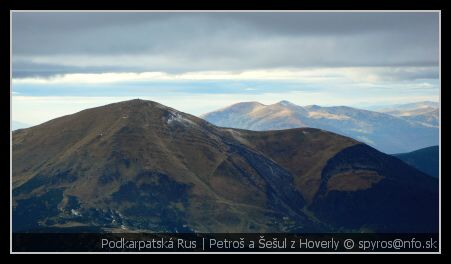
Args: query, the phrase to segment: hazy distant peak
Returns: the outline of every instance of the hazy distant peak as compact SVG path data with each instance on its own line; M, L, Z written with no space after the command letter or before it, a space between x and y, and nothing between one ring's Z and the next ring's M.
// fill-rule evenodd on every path
M243 102L237 103L231 106L249 105L258 106L265 106L265 105L259 102L255 101L250 101L248 102Z
M428 101L423 101L419 102L400 105L399 108L406 110L411 110L421 108L439 108L439 104L438 102Z
M287 106L298 106L286 100L281 100L283 101L278 101L280 102L276 103L276 105Z
M283 100L270 106L276 106L276 107L284 109L286 111L293 112L298 112L303 114L307 114L308 111L302 106L295 104L286 100Z
M419 105L419 106L426 107L439 107L439 102L431 101L422 101L415 103Z
M14 120L12 120L11 123L11 128L13 131L19 129L26 128L30 127L30 125L25 123Z
M321 108L321 106L314 104L312 105L308 105L303 108L312 109L316 109Z
M264 107L265 105L255 101L251 101L253 102L243 102L237 103L227 107L220 109L219 111L225 110L244 111L248 111L253 109L257 107Z
M432 108L439 108L440 106L439 102L429 101L420 101L418 102L409 103L403 104L388 105L384 106L376 107L373 109L379 111L383 112L402 111L409 111L417 109Z

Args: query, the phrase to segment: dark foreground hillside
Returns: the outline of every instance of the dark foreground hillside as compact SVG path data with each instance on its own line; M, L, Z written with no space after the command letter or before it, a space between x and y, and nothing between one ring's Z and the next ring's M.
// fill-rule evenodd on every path
M420 149L412 152L399 154L395 154L395 156L408 164L413 167L431 176L438 178L439 176L439 146L431 146L431 147Z

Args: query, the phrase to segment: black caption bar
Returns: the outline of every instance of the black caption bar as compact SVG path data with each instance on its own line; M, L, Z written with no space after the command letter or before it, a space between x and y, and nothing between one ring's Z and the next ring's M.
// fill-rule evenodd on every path
M366 234L362 233L316 234L275 234L271 233L253 234L227 234L223 233L205 234L156 233L150 234L124 233L13 233L12 252L439 252L438 234Z

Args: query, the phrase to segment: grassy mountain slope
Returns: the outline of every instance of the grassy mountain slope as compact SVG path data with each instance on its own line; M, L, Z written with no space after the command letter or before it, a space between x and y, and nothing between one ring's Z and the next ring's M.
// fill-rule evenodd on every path
M294 129L282 131L259 132L217 127L203 120L151 101L133 100L90 109L56 119L34 127L13 132L13 231L37 230L50 227L67 228L77 226L97 227L104 230L182 232L328 232L348 230L395 231L404 228L413 231L435 230L437 221L437 182L400 161L346 137L316 129ZM376 200L390 197L400 202L379 204ZM346 217L352 217L361 220L347 223ZM347 216L337 217L345 207ZM402 207L411 208L415 205L415 210L398 210ZM372 219L374 214L387 216Z

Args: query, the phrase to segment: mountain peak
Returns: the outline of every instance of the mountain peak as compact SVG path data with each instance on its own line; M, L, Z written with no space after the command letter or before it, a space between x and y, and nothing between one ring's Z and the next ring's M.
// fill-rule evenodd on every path
M291 106L296 105L286 100L282 100L280 101L277 103L276 103L277 105L286 106Z
M231 105L234 106L240 106L244 105L259 106L263 106L265 105L261 103L256 101L250 101L248 102L242 102Z
M237 112L250 111L255 108L258 107L262 107L266 105L256 101L251 101L249 102L242 102L231 105L223 108L217 111L222 111L231 109L233 111ZM204 116L204 117L208 115L208 113L202 116Z
M321 106L314 104L313 105L309 105L305 106L306 109L311 110L317 110L322 108Z
M149 106L163 108L168 108L168 107L154 101L149 100L145 100L137 98L138 99L133 99L119 102L110 104L105 106L105 107L112 106Z

